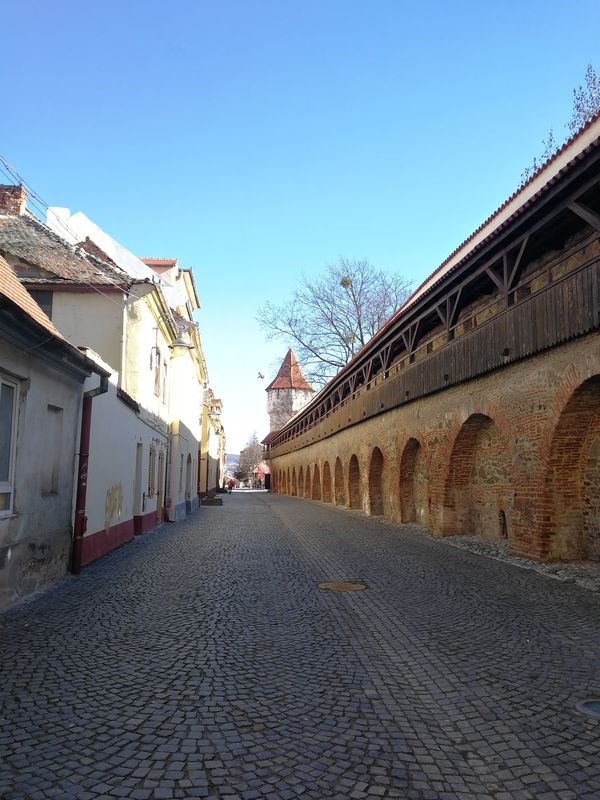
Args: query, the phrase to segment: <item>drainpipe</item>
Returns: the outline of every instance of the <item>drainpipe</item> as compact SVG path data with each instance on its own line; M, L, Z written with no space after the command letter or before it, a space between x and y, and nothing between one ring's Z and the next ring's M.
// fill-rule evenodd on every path
M172 521L170 518L170 510L172 505L171 494L171 469L172 447L172 426L169 424L167 432L167 440L166 449L167 453L166 464L165 487L165 494L164 505L166 513L165 514L166 519L163 521Z
M74 533L71 560L71 572L78 575L81 570L83 538L87 528L87 518L85 514L86 506L87 484L92 411L92 402L93 398L108 391L108 373L100 374L100 385L94 389L84 392L83 399L81 427L79 461L77 480L76 505L74 524Z

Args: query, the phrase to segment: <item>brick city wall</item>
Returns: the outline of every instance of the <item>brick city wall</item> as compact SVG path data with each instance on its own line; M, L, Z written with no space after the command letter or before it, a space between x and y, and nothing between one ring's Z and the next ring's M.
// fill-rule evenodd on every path
M507 538L512 552L539 560L600 559L600 333L593 333L548 351L368 419L297 450L271 458L274 490L365 510L369 514L382 514L394 521L418 524L435 535L472 534L493 538ZM357 409L346 408L344 413L353 416ZM359 396L349 404L364 402Z

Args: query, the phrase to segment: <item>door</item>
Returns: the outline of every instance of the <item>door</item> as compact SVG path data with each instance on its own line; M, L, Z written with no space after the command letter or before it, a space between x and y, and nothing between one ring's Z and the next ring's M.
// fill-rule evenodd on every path
M134 487L133 510L134 516L141 516L143 509L142 486L143 449L143 443L136 443L136 461Z

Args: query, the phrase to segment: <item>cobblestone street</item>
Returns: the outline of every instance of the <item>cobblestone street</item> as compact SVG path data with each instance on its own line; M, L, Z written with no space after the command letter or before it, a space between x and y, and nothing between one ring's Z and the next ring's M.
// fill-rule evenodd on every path
M576 711L578 701L600 695L600 595L591 591L481 556L384 521L289 496L233 493L220 507L206 507L182 524L165 525L1 616L0 796L3 800L59 798L149 798L314 799L407 798L417 800L597 800L600 796L600 721ZM320 581L360 580L369 586L365 591L337 593L317 588Z

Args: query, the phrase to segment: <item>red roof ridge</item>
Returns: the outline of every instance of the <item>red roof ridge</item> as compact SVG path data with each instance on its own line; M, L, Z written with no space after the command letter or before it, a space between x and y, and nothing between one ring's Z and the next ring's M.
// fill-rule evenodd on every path
M581 136L597 121L600 120L600 110L585 123L551 154L548 159L539 166L527 180L523 183L494 211L460 244L449 254L446 258L417 288L401 307L382 327L386 327L389 322L397 317L404 308L411 304L413 300L430 281L436 275L471 241L520 195L524 193L550 165L554 162Z

